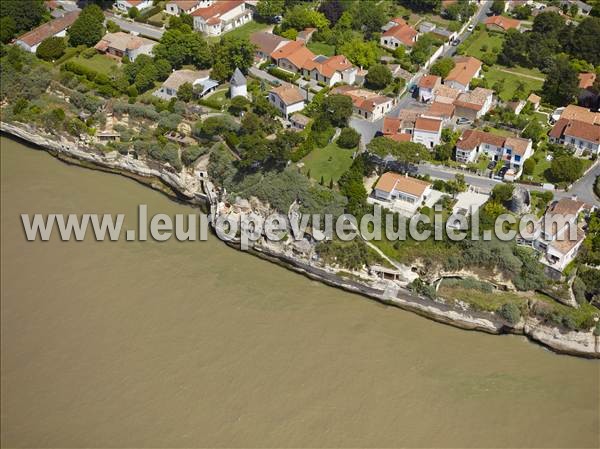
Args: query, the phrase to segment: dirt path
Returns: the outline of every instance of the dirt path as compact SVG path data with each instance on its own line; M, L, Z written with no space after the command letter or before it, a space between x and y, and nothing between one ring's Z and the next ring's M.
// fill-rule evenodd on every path
M534 75L529 75L518 72L513 71L506 69L499 68L498 70L502 72L509 73L515 75L522 76L522 77L540 81L545 81L545 78L533 76Z

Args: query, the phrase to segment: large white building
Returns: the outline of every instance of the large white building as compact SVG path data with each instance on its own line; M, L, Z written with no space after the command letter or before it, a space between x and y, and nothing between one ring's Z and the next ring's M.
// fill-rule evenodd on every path
M429 149L431 149L440 144L443 121L441 118L424 116L421 116L416 119L412 135L412 142L417 143L421 143Z
M549 137L551 142L563 144L571 147L575 149L577 155L582 155L585 153L600 155L600 124L587 123L579 120L572 120L561 118L556 123L550 132Z
M134 7L141 11L142 10L153 6L153 0L115 0L114 7L124 12L128 12L132 8Z
M413 205L418 205L426 200L432 189L430 183L414 178L392 172L386 172L380 178L374 188L374 195L376 199L387 201L398 201L407 203Z
M191 14L193 18L195 30L209 36L217 36L246 24L252 20L253 12L251 9L247 8L244 0L201 0L200 7L194 10Z
M269 102L279 110L286 119L294 113L304 109L305 105L305 99L300 89L293 85L289 84L284 84L269 91Z

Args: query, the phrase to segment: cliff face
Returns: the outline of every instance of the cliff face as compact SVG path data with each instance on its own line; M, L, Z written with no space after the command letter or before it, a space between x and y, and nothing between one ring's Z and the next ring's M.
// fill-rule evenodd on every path
M281 245L259 244L249 251L264 259L284 266L313 279L374 299L380 302L414 312L431 319L464 329L481 331L494 334L512 333L524 335L556 352L590 358L600 358L600 338L589 332L563 332L559 329L547 326L532 317L512 327L496 314L463 310L442 300L433 301L398 286L369 282L365 278L360 281L343 278L333 267L316 267L307 261L289 254ZM197 176L192 170L175 173L158 164L123 156L115 152L103 154L58 137L41 135L38 131L25 125L0 123L0 130L43 148L60 158L72 162L123 174L129 176L166 193L194 204L208 204L213 215L213 225L218 211L218 200L210 180ZM232 246L237 247L236 242L227 242Z

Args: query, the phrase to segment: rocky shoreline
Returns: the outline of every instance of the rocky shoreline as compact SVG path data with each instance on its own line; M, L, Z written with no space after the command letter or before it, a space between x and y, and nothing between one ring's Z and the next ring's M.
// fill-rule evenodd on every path
M495 314L463 310L440 301L436 301L420 296L409 290L399 287L391 294L383 289L376 288L365 283L339 276L334 269L326 269L314 266L301 259L265 245L257 245L248 252L261 258L328 285L346 290L383 303L416 313L427 318L463 329L480 331L492 334L513 334L522 335L558 353L581 357L600 359L600 338L589 332L566 332L554 327L548 326L530 317L513 326ZM162 192L179 201L216 210L215 197L211 194L210 181L185 172L178 173L167 170L164 166L112 153L106 154L90 149L85 149L72 142L61 137L40 134L38 130L26 125L18 125L1 122L0 127L1 132L46 150L59 159L69 163L126 176ZM240 248L235 242L228 242L229 246Z

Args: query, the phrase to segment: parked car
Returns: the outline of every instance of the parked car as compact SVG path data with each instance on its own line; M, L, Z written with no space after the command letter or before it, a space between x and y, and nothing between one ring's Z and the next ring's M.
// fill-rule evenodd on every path
M474 25L472 24L468 26L467 29L470 33L471 32L474 30Z
M459 45L461 41L459 40L461 39L456 39L452 41L452 46L456 46L455 47Z
M459 125L463 125L470 124L473 122L469 119L464 117L460 117L457 121L458 126Z
M509 169L509 167L507 166L503 166L498 172L496 176L496 177L500 179L504 179L504 177L506 173Z
M497 163L496 161L490 161L487 167L489 170L493 170L496 167Z

